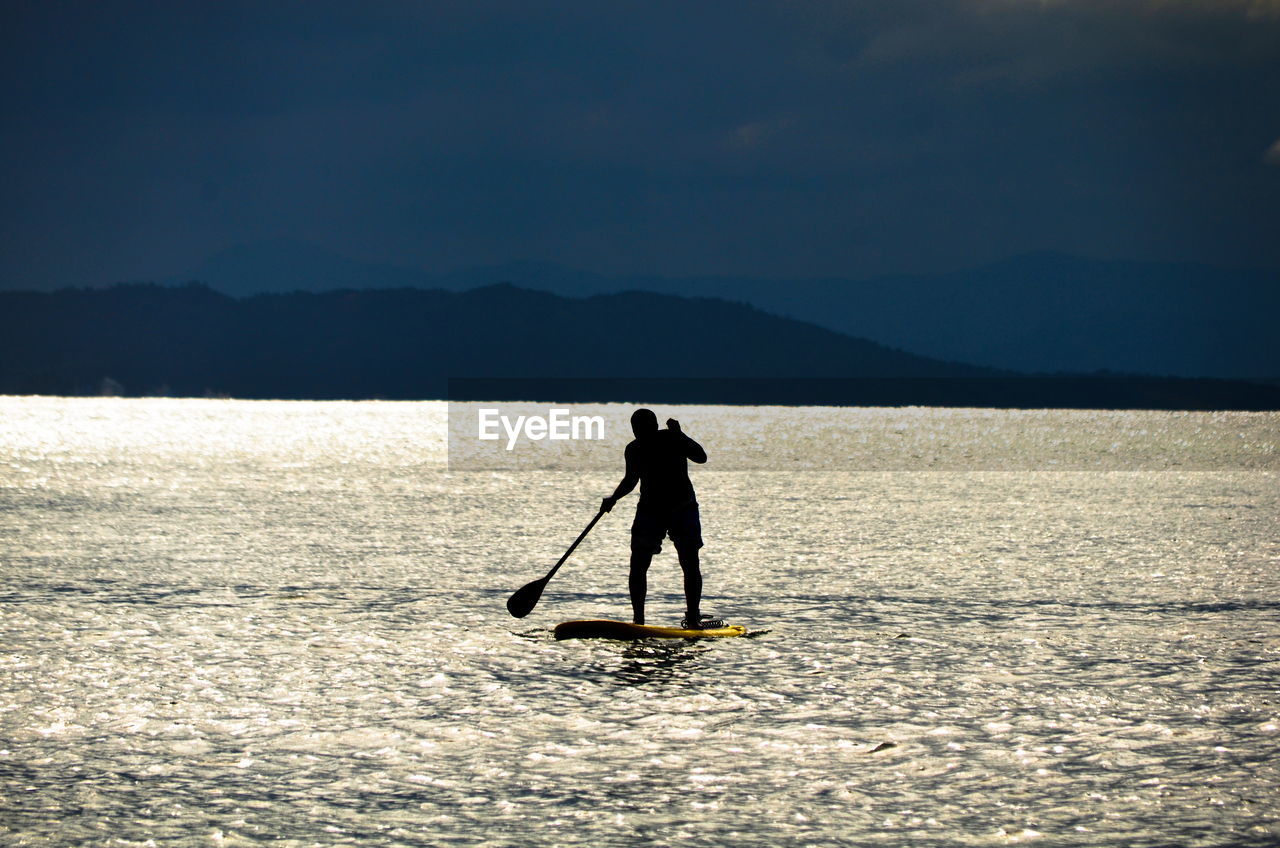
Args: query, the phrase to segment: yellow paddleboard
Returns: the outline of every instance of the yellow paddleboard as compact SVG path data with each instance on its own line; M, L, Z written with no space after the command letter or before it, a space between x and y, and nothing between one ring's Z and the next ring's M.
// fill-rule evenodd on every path
M605 620L579 620L562 622L554 628L555 639L596 638L631 640L654 638L721 638L743 636L746 632L746 627L739 625L728 625L720 628L699 630L633 624L628 622Z

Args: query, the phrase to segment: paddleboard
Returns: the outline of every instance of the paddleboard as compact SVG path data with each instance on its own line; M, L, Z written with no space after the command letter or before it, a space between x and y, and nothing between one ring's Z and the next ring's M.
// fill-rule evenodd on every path
M717 629L694 630L670 627L638 625L627 622L604 620L578 620L562 622L553 629L556 640L570 639L597 638L624 640L634 640L652 638L725 638L745 635L746 627L739 625L728 625Z

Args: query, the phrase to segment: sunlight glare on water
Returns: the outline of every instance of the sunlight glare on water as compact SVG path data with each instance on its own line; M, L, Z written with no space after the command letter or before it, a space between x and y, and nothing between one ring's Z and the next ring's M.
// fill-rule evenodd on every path
M1280 838L1280 731L1277 414L739 408L668 409L705 445L712 461L692 472L704 513L707 610L751 628L753 638L695 642L554 642L549 628L563 618L624 618L630 499L597 525L527 619L511 620L502 604L513 589L546 573L616 482L622 469L449 471L444 404L0 398L0 837L9 844L600 845L1272 845ZM652 621L680 618L679 571L669 546L650 572Z

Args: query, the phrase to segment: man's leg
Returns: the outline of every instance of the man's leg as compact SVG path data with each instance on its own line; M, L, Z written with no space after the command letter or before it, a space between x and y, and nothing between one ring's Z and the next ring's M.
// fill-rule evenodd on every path
M684 588L686 600L686 621L693 623L699 622L700 617L700 601L703 583L700 571L698 548L687 546L681 547L677 546L677 551L684 578Z
M651 563L652 553L632 551L630 562L629 588L633 614L633 624L645 624L645 604L647 592L647 571Z
M697 627L700 620L700 606L703 584L699 560L699 550L703 545L699 512L697 503L691 503L673 515L669 532L676 549L684 577L684 587L686 599L686 622L693 627Z

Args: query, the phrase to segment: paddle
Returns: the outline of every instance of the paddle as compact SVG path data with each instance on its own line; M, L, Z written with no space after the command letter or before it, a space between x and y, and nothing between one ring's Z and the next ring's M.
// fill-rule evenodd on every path
M522 618L528 615L537 604L546 585L583 539L605 513L603 508L595 516L560 559L543 578L531 582L517 590L508 600L506 605L509 612L513 617Z

